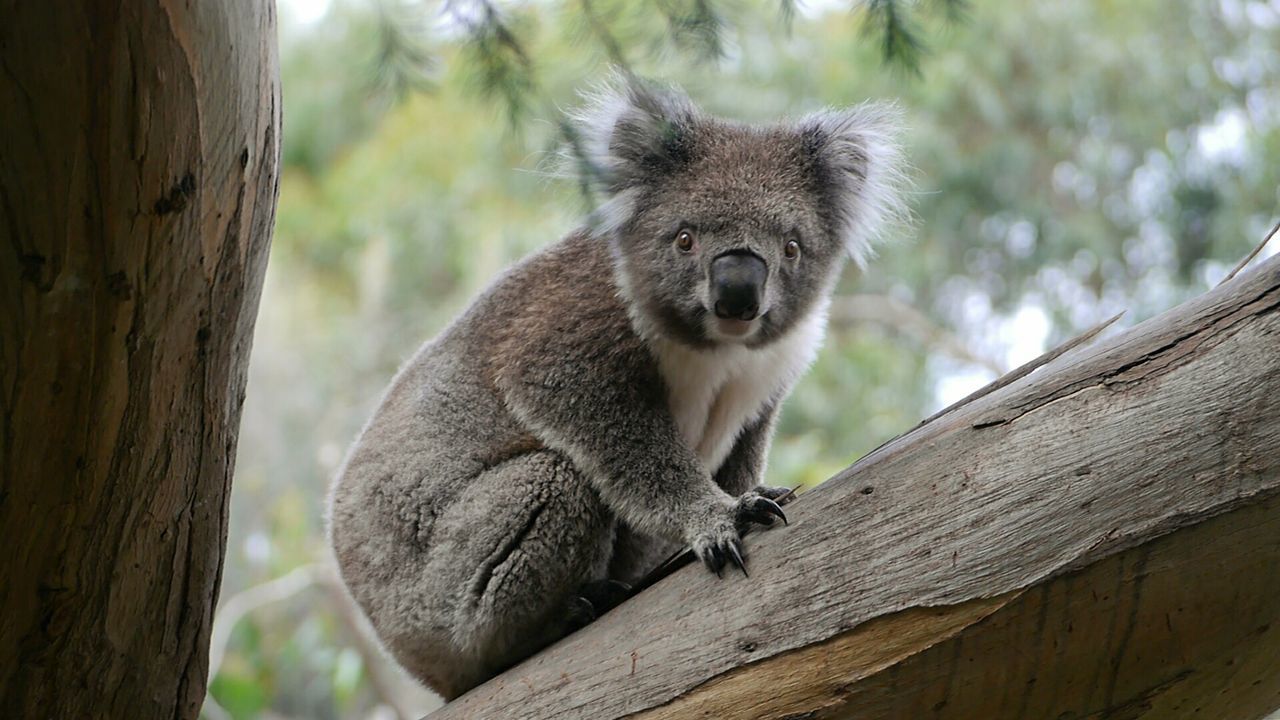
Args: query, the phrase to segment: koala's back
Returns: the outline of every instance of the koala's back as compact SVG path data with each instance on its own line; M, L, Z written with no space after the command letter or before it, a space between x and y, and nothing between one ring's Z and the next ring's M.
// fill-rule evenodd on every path
M618 325L608 335L626 337L631 328L614 286L607 245L581 233L571 236L513 267L478 298L464 314L436 338L427 342L396 376L381 403L353 447L332 489L330 539L344 581L394 655L421 676L430 668L458 664L448 649L457 645L456 629L449 626L467 582L438 577L440 558L433 558L441 518L447 518L481 475L544 451L540 442L509 411L494 384L494 377L528 337L561 334L532 326L549 323L564 330L563 337L589 342L591 334L578 332L587 323ZM452 682L425 677L431 685L448 687ZM477 528L493 518L474 518ZM644 352L636 337L634 351Z
M526 329L519 326L533 322L554 322L573 329L582 313L600 316L602 303L620 306L605 245L583 235L573 235L518 264L497 280L458 319L435 338L425 343L394 379L377 410L354 445L333 489L332 527L340 561L368 563L428 549L434 518L450 504L468 478L515 455L537 450L541 445L509 412L493 382L493 376ZM375 540L361 535L385 535L386 544L374 551ZM625 323L626 312L608 308ZM361 558L343 558L344 548Z

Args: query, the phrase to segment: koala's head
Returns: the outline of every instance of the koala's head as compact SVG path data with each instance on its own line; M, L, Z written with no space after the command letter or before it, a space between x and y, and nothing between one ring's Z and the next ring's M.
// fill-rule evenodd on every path
M777 338L810 313L822 310L847 258L864 266L883 221L899 213L899 154L894 139L898 117L891 107L867 104L855 108L818 113L790 123L756 126L706 116L678 91L617 79L594 95L571 127L572 157L603 200L593 216L593 229L611 243L619 283L642 330L699 347L735 342L757 347Z

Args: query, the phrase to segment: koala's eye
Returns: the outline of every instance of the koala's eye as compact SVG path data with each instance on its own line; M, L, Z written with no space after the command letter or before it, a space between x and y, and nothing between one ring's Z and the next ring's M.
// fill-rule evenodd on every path
M800 256L801 248L799 243L794 239L790 239L786 244L784 248L785 257L792 260L796 259Z
M675 244L678 250L683 253L688 253L692 252L695 246L695 241L691 232L686 229L682 229L677 235L675 239Z

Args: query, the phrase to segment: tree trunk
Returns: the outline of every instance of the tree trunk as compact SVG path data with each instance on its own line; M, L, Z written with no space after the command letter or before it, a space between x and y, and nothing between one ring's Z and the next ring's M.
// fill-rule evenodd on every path
M1280 257L1212 292L1097 345L1059 354L1042 367L950 409L879 449L788 507L791 525L749 536L751 578L727 572L721 581L694 566L673 574L584 629L438 711L432 718L925 718L1177 718L1254 719L1280 705Z
M274 5L260 0L51 2L0 0L0 322L0 718L195 718L205 695L208 639L225 549L228 502L248 355L270 239L278 184L280 115Z

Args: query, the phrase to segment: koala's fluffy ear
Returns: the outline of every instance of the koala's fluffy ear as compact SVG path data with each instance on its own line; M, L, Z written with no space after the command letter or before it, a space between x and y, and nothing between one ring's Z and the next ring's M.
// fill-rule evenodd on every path
M563 156L585 187L602 195L604 200L593 215L598 230L611 231L625 224L633 210L638 188L672 173L691 160L694 149L695 132L699 119L699 112L690 99L677 89L657 86L616 72L606 82L584 95L585 105L570 117L571 123L564 129L568 146Z
M874 246L887 229L904 221L908 215L903 197L906 184L902 154L897 137L902 125L901 113L894 104L866 103L850 109L824 111L802 118L797 128L812 165L825 207L836 232L859 267L864 267L874 253Z

